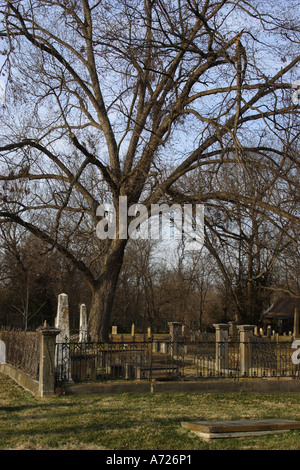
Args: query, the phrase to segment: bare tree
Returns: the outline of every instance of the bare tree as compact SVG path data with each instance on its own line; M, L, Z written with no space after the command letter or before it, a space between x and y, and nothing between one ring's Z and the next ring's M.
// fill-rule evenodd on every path
M299 188L294 172L298 162L282 141L289 116L292 136L296 139L299 107L292 102L292 83L296 80L300 57L297 53L299 27L295 11L299 2L279 2L235 0L169 0L102 0L0 0L3 67L7 78L6 101L1 113L1 179L4 186L1 211L2 220L19 224L57 250L79 269L91 287L92 299L89 317L89 329L92 339L107 339L112 307L127 240L121 237L117 228L116 237L98 240L95 234L97 206L104 201L113 203L118 219L120 210L119 196L127 196L128 205L143 202L148 209L159 201L202 202L209 206L231 204L252 207L277 224L300 224L295 198L286 198L282 192L271 198L253 197L246 184L224 189L218 183L219 170L234 163L240 165L246 182L248 169L263 171L270 183L276 179L278 188L292 188L294 196ZM202 172L201 184L193 195L183 186L185 174ZM284 161L294 167L287 173L281 170ZM22 184L22 198L15 195Z

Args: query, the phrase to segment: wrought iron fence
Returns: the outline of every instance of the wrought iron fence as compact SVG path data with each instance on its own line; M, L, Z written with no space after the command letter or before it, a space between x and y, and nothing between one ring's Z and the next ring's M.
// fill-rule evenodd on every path
M56 373L58 381L64 381L72 379L74 381L127 379L138 378L148 378L151 367L151 341L143 341L103 343L91 342L79 343L70 343L67 341L57 344L56 351Z
M294 350L290 341L284 342L267 341L259 338L257 338L248 345L248 349L251 349L251 361L249 370L249 374L253 377L263 377L261 378L270 377L287 377L300 378L300 370L299 365L295 364L292 358Z
M237 341L218 342L214 341L157 341L146 339L142 341L133 341L127 342L121 341L110 343L71 343L67 341L57 345L56 358L57 381L103 381L120 379L155 380L192 380L226 378L271 378L280 377L299 378L299 365L294 364L292 360L293 351L291 342L276 342L256 340L244 343Z
M203 338L199 340L189 341L185 338L179 341L173 341L169 339L157 340L145 337L137 342L134 338L128 342L123 339L109 343L83 342L69 341L67 337L65 341L56 345L55 369L57 382L74 381L74 382L91 381L130 380L192 380L230 378L236 379L249 378L300 378L300 365L292 359L295 352L292 341L272 341L265 338L253 337L248 341L243 342L232 338L219 342L215 340ZM40 352L39 335L35 334L12 331L1 331L1 340L5 341L6 351L6 361L38 380Z

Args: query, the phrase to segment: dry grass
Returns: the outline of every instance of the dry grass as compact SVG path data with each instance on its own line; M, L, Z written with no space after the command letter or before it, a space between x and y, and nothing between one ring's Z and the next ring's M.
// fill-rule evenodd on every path
M203 394L123 394L112 396L61 396L44 399L33 396L22 389L9 378L0 373L0 449L21 450L173 450L247 450L251 449L290 450L300 450L300 434L297 430L283 434L239 439L229 439L208 443L202 441L181 426L181 421L208 420L265 419L271 418L296 419L300 416L300 394L285 395Z

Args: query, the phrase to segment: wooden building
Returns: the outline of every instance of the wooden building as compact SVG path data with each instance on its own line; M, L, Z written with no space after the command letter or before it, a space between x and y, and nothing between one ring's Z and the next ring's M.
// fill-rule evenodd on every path
M273 329L274 329L281 334L285 332L293 331L294 325L294 319L295 309L298 308L300 312L300 297L279 297L274 303L271 307L262 314L261 318L261 322L265 325L271 324Z

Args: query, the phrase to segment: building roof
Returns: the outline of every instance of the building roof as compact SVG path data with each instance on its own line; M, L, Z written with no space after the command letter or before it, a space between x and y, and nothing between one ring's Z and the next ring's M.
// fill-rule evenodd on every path
M300 312L300 297L282 297L277 299L271 307L262 314L262 319L281 318L293 318L294 316L295 308L298 308Z

